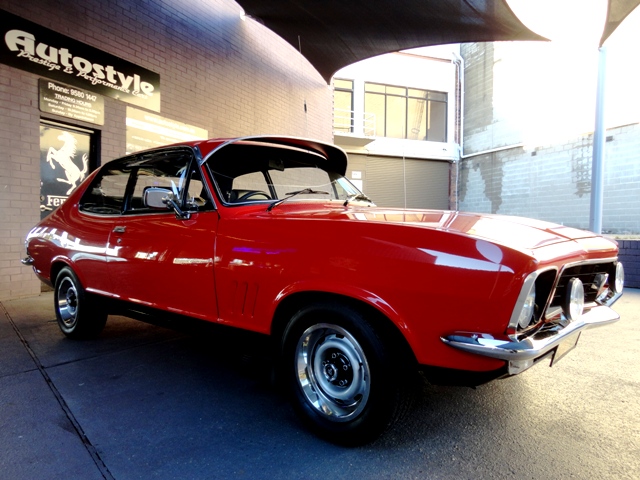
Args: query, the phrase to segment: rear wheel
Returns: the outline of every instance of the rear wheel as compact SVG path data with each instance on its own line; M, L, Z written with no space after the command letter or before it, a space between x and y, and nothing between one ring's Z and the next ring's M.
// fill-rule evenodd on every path
M294 407L303 420L319 435L335 443L353 445L366 443L375 439L400 418L410 403L412 386L410 380L413 366L388 337L383 340L381 331L376 330L361 311L347 305L326 303L313 305L296 312L285 332L283 354L283 368Z
M54 304L57 321L60 328L65 335L71 338L78 339L94 338L98 336L105 326L107 318L107 313L101 309L99 304L87 294L74 272L66 266L59 273L56 279L54 293Z

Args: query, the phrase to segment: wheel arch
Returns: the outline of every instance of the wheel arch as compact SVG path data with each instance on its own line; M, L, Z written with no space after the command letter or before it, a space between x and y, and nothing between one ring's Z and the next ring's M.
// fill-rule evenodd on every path
M290 294L279 303L275 311L270 332L275 345L280 353L285 333L294 314L304 307L314 304L327 303L342 304L363 313L368 321L380 334L384 338L391 339L391 344L393 348L397 349L397 353L403 355L411 363L417 365L417 361L409 342L398 326L386 314L365 301L341 294L319 291L303 291Z
M78 278L82 285L84 285L84 280L80 274L66 259L61 258L57 258L53 260L51 265L49 274L50 280L52 285L55 285L58 276L61 270L65 268L69 268Z

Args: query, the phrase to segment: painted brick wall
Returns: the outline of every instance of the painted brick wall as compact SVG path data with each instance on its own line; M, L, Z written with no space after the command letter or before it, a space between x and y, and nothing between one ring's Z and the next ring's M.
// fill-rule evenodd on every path
M590 205L592 148L592 135L585 135L563 144L540 147L533 151L527 151L520 147L476 156L461 160L459 167L459 205L462 210L525 216L551 221L578 228L588 229ZM603 221L603 232L613 234L640 234L640 125L635 124L607 130L608 140L605 146L605 167Z
M160 74L162 96L161 116L207 129L211 138L273 133L311 137L331 142L331 91L321 77L295 49L253 19L241 19L241 8L232 0L176 0L169 2L141 0L66 0L63 4L57 0L0 0L0 8ZM39 122L42 117L38 107L38 76L0 64L0 300L38 294L41 286L29 268L21 266L24 236L39 219ZM105 125L100 129L102 162L125 154L126 104L105 97ZM79 126L91 126L80 122L71 122Z
M619 258L622 262L625 268L625 287L636 288L640 288L640 240L618 240L620 249Z

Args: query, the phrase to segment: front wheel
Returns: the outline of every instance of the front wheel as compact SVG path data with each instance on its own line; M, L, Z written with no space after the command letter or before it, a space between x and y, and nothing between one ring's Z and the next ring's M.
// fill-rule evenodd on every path
M66 267L61 270L56 278L54 293L54 306L58 324L63 333L70 338L79 339L96 338L104 328L107 318L107 313L101 310L85 291L74 272L70 268Z
M285 333L283 353L283 367L294 407L303 420L319 435L335 443L354 445L367 443L375 439L399 419L408 406L411 399L410 373L412 365L393 342L372 325L362 312L347 305L335 304L320 304L301 309L292 319Z

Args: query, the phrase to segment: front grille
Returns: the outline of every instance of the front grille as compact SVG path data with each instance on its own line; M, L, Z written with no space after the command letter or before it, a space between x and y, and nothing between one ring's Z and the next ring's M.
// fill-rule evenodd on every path
M598 282L599 275L609 275L611 278L616 266L611 260L607 262L591 263L576 265L564 269L557 284L550 307L561 307L568 283L573 278L577 278L581 280L583 284L585 293L585 304L594 303L597 297L600 286Z

